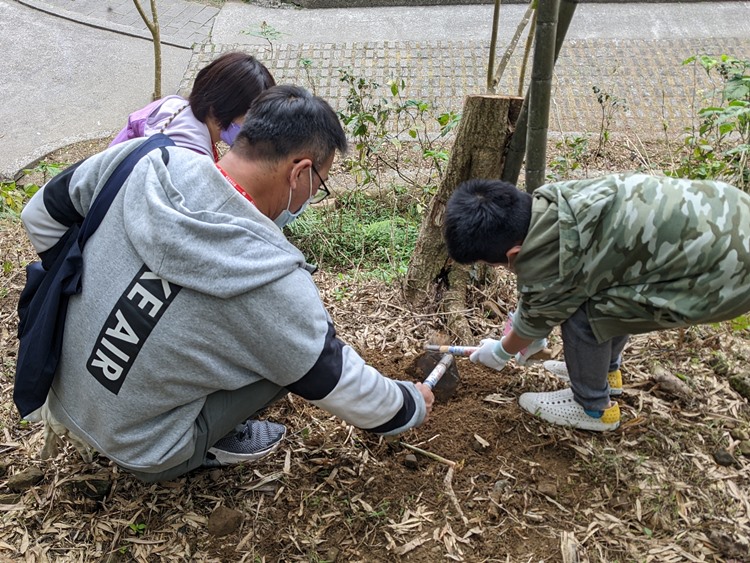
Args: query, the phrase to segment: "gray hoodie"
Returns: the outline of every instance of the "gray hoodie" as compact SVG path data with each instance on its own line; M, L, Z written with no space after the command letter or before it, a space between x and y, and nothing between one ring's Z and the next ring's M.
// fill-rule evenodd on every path
M396 434L421 423L426 413L423 398L413 383L391 381L366 363L353 349L338 339L303 256L284 236L282 232L227 182L212 162L186 149L171 147L162 151L153 151L138 163L84 251L83 293L70 299L62 356L48 400L52 412L58 420L122 467L145 472L160 472L187 460L193 452L194 424L207 395L219 390L235 390L261 379L268 379L360 428L383 434ZM80 220L116 165L144 139L136 139L106 150L52 180L32 198L22 216L32 242L43 259L71 221Z

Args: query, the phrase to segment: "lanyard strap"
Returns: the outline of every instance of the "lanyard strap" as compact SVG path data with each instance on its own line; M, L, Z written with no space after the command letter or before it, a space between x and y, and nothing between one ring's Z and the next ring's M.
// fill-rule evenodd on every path
M255 204L254 200L227 172L216 163L216 167L233 187L246 199L251 203Z

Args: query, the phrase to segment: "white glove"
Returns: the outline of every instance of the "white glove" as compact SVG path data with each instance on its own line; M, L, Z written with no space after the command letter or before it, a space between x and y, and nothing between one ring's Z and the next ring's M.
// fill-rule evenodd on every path
M520 365L524 366L528 362L534 360L529 360L530 357L547 347L547 338L543 338L534 341L521 351L517 353L516 358L516 362Z
M520 365L525 366L531 356L544 349L547 347L547 339L545 338L533 341L533 342L516 354L516 362ZM516 311L511 311L505 324L503 335L505 336L510 333L513 327L513 324Z
M513 356L506 352L503 348L500 340L488 339L482 339L479 348L471 354L469 358L472 363L480 363L495 370L500 371L504 368L506 364Z

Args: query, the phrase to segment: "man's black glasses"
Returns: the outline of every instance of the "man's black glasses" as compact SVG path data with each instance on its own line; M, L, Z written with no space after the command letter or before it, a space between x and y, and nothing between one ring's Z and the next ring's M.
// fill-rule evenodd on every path
M321 176L318 172L316 168L312 165L312 169L318 177L320 181L320 186L316 192L312 197L310 201L311 204L316 204L321 202L331 195L331 193Z

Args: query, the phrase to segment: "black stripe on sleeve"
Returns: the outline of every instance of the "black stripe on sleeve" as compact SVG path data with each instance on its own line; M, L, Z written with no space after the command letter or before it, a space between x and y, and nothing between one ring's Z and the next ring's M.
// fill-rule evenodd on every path
M45 208L51 217L58 222L66 226L82 222L83 218L76 210L70 198L69 186L75 170L86 160L82 160L68 168L54 177L45 185L43 193L43 200Z
M286 386L289 391L307 400L320 400L327 396L337 385L342 373L344 343L336 337L334 326L329 322L323 349L317 361L310 371L297 381Z
M363 430L374 433L385 433L405 426L411 419L414 415L416 408L413 396L409 392L402 383L398 382L401 391L404 397L404 402L400 410L387 422L377 427Z

